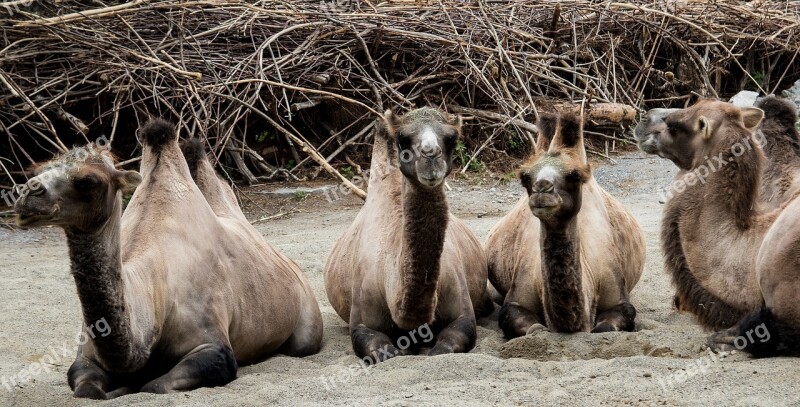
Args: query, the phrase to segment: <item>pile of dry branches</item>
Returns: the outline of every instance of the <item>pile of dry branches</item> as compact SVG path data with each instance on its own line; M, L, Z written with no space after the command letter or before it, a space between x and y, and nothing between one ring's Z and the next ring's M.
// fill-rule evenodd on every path
M322 169L347 179L333 168L365 164L375 120L385 108L403 111L420 105L433 105L470 117L458 158L465 170L524 156L531 148L537 112L568 104L585 102L592 120L589 127L601 142L616 143L637 110L656 106L683 105L698 96L727 96L745 87L770 93L799 78L800 10L799 2L641 0L622 3L580 0L541 1L515 0L360 1L352 0L262 1L209 0L104 2L8 0L0 4L4 45L0 51L0 128L9 138L0 142L0 170L6 178L24 179L23 168L73 145L106 136L122 159L132 164L138 155L134 130L149 116L159 115L178 122L184 136L202 136L224 169L251 183L274 178L314 177ZM13 180L0 178L0 186L9 187Z

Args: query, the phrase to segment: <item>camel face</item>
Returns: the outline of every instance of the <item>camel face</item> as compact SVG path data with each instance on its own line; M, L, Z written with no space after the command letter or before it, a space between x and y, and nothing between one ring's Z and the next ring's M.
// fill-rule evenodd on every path
M649 154L658 154L662 143L669 140L662 140L667 129L663 119L671 113L679 109L651 109L644 117L636 127L634 133L639 146L641 150Z
M529 197L529 206L534 216L544 221L556 218L572 218L581 208L581 187L588 179L588 169L582 167L570 168L566 166L560 153L548 153L531 168L521 171L521 182Z
M740 108L728 103L711 100L703 100L688 108L682 109L654 109L648 112L645 118L635 129L635 134L641 150L649 154L654 154L672 161L682 170L690 170L703 160L719 141L717 135L729 133L719 131L722 126L735 126L751 132L755 130L763 117L763 111L757 108Z
M461 121L459 117L453 118L435 109L427 108L421 108L410 112L400 117L395 116L391 112L387 112L386 117L389 135L393 137L397 147L399 162L399 167L403 175L416 185L427 188L435 188L440 186L452 169L452 160L457 141L460 136Z
M24 190L14 208L17 214L17 224L23 228L52 225L89 231L101 226L113 212L115 200L118 191L132 191L141 181L140 175L134 171L120 171L114 168L112 158L93 146L74 148L65 155L47 163L37 170L37 175L25 184Z

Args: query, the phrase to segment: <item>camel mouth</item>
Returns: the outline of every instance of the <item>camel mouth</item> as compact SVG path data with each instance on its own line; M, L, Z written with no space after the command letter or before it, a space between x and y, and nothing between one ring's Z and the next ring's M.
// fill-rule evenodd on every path
M651 133L646 136L643 141L640 137L638 144L640 150L648 154L657 155L661 155L659 144L656 139L654 134Z
M551 191L547 193L532 193L530 199L529 206L533 214L538 217L547 216L558 210L561 205L561 200L559 196Z
M432 178L418 177L419 182L424 186L431 188L433 188L437 187L442 183L444 178Z
M23 213L17 212L15 222L17 226L24 229L48 223L52 221L58 214L60 210L57 204L50 212L36 213Z

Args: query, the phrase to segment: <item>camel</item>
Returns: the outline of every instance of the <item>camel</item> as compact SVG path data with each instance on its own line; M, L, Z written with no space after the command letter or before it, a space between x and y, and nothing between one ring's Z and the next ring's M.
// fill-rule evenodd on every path
M562 115L542 114L538 123L539 133L535 155L520 171L520 178L526 192L510 212L490 231L485 245L489 266L490 281L505 300L499 314L499 324L508 340L544 329L568 333L583 332L632 331L635 327L635 309L629 300L629 294L643 273L646 251L643 231L633 216L598 184L592 175L584 147L581 120L570 113Z
M798 133L795 123L797 119L797 113L793 103L773 96L769 96L756 101L755 106L763 110L765 115L755 134L755 138L761 146L766 157L761 178L761 188L759 196L759 202L764 209L773 209L777 208L800 191L800 143L798 143ZM651 137L655 140L660 133L667 131L663 118L670 113L679 109L652 109L636 127L635 132L639 139L645 139Z
M111 154L95 145L80 147L37 168L37 175L27 183L28 190L15 204L18 226L25 228L53 225L65 230L73 275L81 305L85 331L101 320L108 328L109 335L92 335L78 350L77 358L68 371L68 381L76 397L107 399L134 392L165 393L225 385L236 378L238 366L260 361L277 352L297 357L316 353L321 347L322 321L319 306L303 274L293 262L273 249L245 219L230 188L218 178L197 141L186 146L188 165L177 142L177 132L171 124L161 120L151 120L139 131L144 146L140 172L116 170ZM124 214L121 196L136 189Z
M661 238L666 270L670 274L681 309L691 312L706 329L721 330L710 337L709 343L714 350L735 347L759 356L800 355L800 308L797 304L796 293L799 288L797 254L800 247L800 199L792 198L775 210L764 210L758 203L764 156L759 145L753 141L753 135L765 114L760 108L743 108L715 100L701 100L691 107L670 112L662 117L666 129L654 137L638 132L640 147L645 152L669 158L681 169L675 179L682 190L667 201L663 216ZM699 182L697 174L704 165L708 173L703 182ZM754 337L754 331L768 334Z
M477 335L476 316L486 315L494 309L488 290L486 259L479 241L462 221L449 213L443 182L451 171L454 151L461 132L461 119L426 106L398 117L389 109L384 116L385 127L377 132L374 141L366 202L347 231L336 242L324 268L324 277L327 295L335 311L349 325L354 353L368 364L382 362L398 355L419 354L435 355L469 351L474 347ZM420 331L429 332L429 336L428 343L418 340Z

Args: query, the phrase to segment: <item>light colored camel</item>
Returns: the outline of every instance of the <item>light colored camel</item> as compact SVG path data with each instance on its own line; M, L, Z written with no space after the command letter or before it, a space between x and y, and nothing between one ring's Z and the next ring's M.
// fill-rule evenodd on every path
M238 365L260 361L276 352L297 356L315 353L321 347L322 323L319 307L303 274L293 262L273 249L244 218L229 187L218 179L198 144L189 147L196 184L178 145L174 126L156 119L140 130L144 145L141 167L143 177L133 171L118 171L110 154L91 145L78 148L41 166L28 184L28 191L16 202L17 222L22 227L54 225L65 229L73 274L87 327L102 319L110 326L108 336L95 335L82 346L67 376L76 397L110 398L137 391L163 393L223 385L235 379ZM137 187L127 208L123 213L121 196Z
M715 348L736 347L745 349L757 355L796 354L800 351L800 306L797 300L800 242L800 199L793 198L776 210L764 211L757 203L764 158L761 148L752 139L764 114L759 108L740 108L720 101L702 100L691 107L674 111L663 117L667 130L654 137L643 137L638 140L643 151L672 159L681 170L676 177L687 187L673 197L665 205L661 237L667 272L671 275L681 309L692 312L703 326L713 329L728 329L712 336L709 343ZM715 166L704 182L698 182L696 174L699 167ZM753 331L769 332L756 338Z
M461 129L461 119L431 108L421 108L399 117L387 111L385 116L386 128L375 134L367 200L351 226L336 243L327 261L324 272L327 295L338 315L349 323L353 348L356 354L369 362L379 362L395 356L420 352L429 348L429 355L469 351L476 342L476 316L490 312L493 307L487 291L486 259L478 240L463 222L449 213L444 188L444 179L451 171L453 154ZM422 327L436 334L435 344L408 340Z
M626 209L598 185L591 173L583 144L582 121L571 115L558 116L543 114L540 119L536 154L520 171L521 181L527 192L509 213L490 231L485 245L489 264L491 282L505 299L499 315L501 328L509 339L545 328L559 332L598 332L635 329L635 308L629 303L629 294L642 275L646 253L643 233L638 223Z

